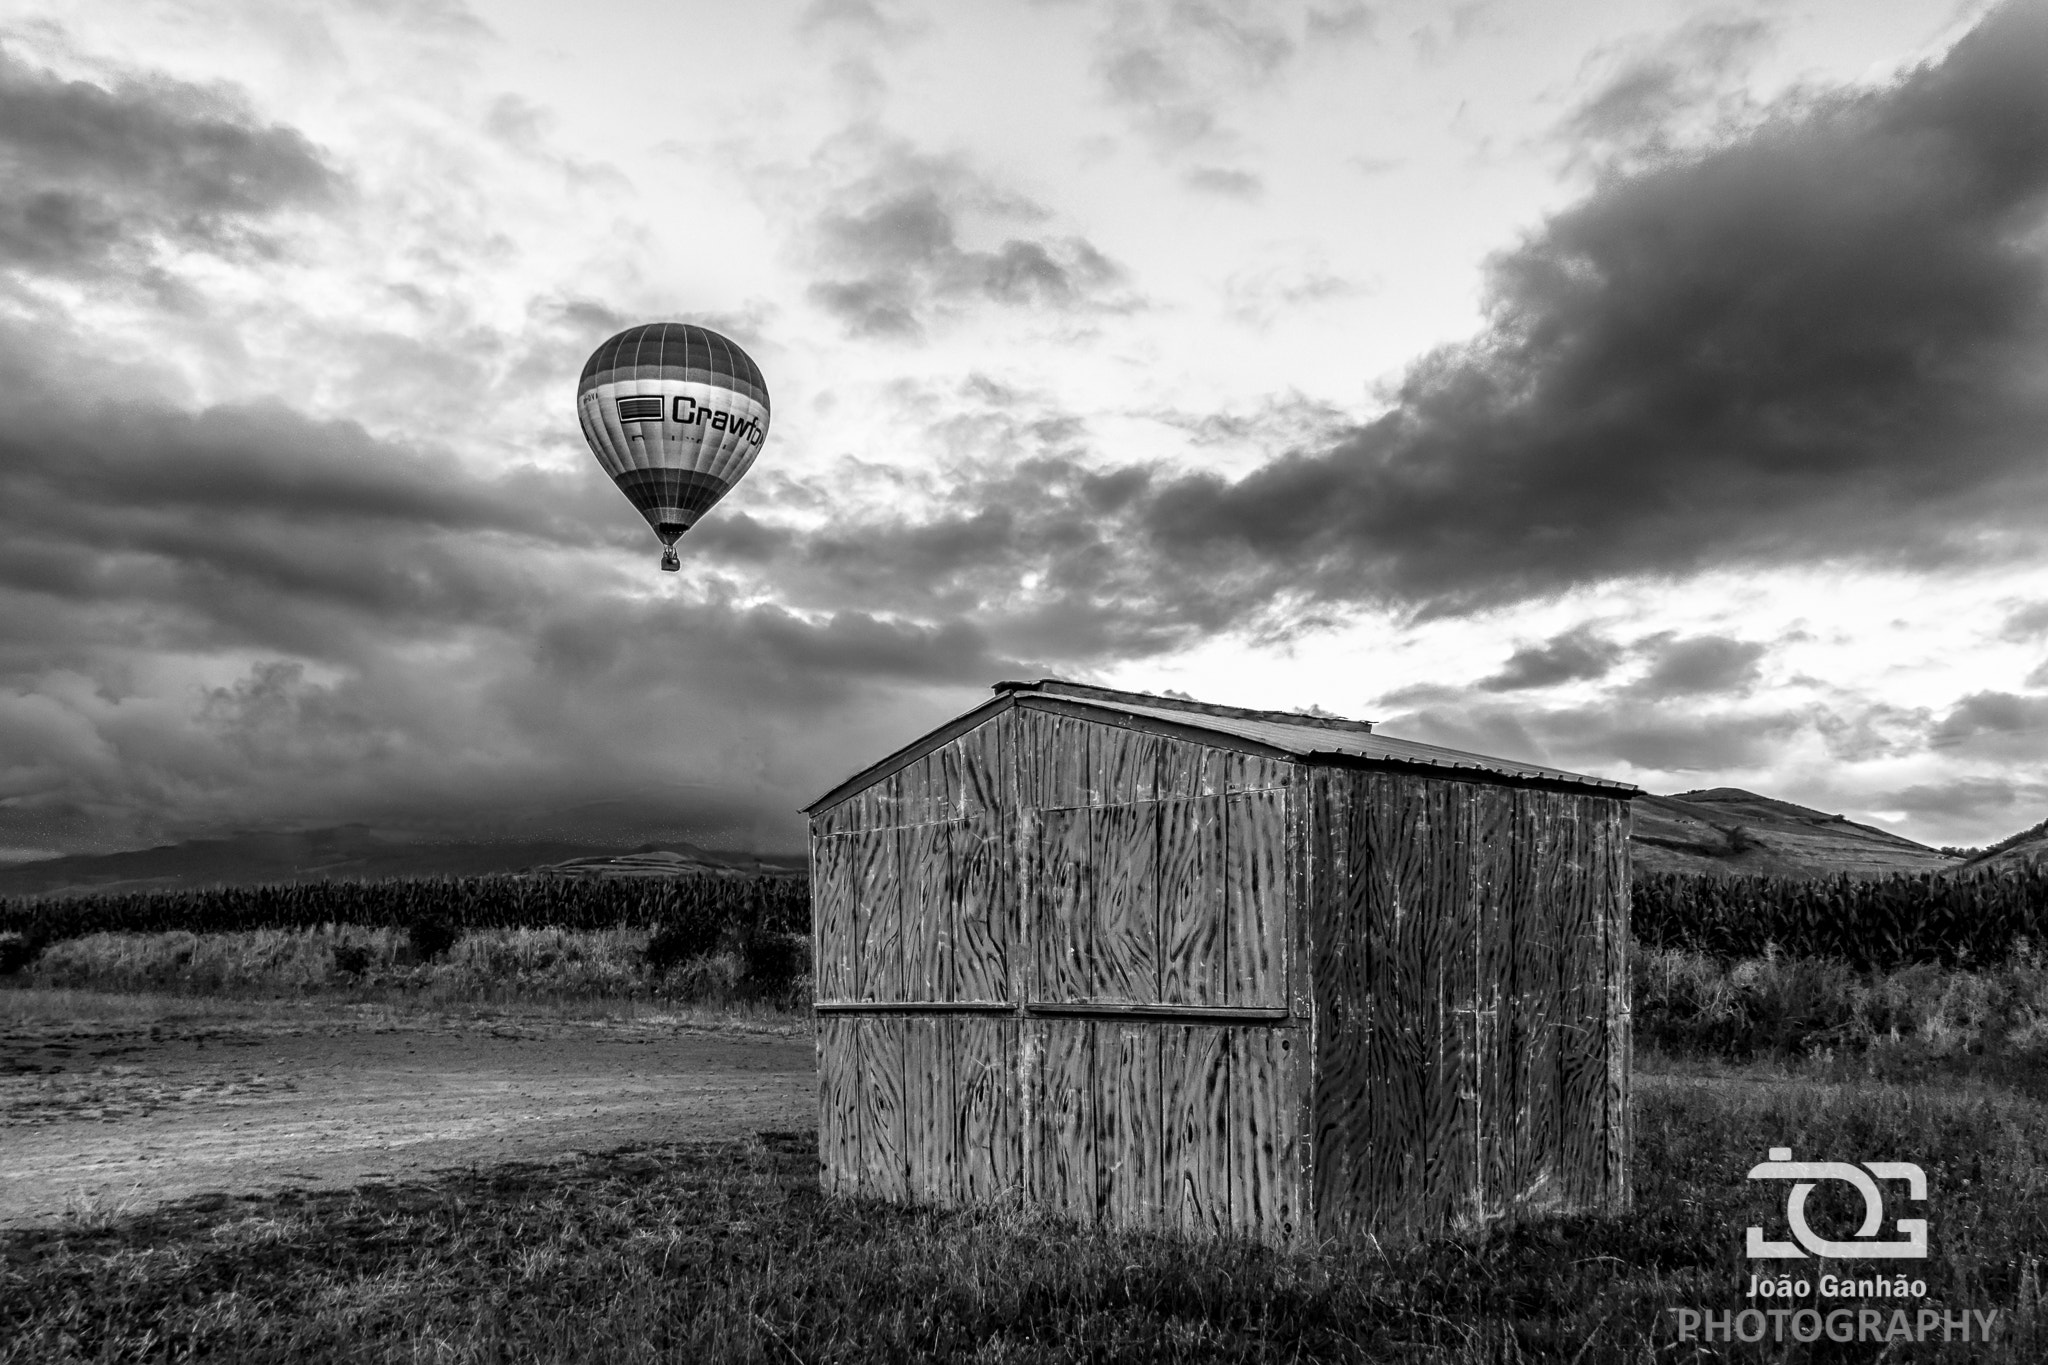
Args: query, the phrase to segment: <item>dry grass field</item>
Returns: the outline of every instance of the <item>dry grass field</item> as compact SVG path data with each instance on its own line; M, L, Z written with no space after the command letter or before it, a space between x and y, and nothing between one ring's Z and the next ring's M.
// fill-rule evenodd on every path
M2038 966L1862 979L1786 958L1720 966L1678 954L1637 960L1638 1062L1635 1211L1482 1229L1413 1245L1333 1246L1299 1253L1098 1231L1007 1208L937 1211L822 1199L817 1189L805 1019L757 1001L679 1006L627 995L575 1000L544 986L360 979L137 994L52 986L0 991L0 1052L19 1066L5 1081L0 1167L31 1149L117 1147L157 1123L194 1151L305 1104L328 1067L337 1120L353 1092L363 1130L455 1098L442 1117L479 1125L449 1161L427 1142L364 1147L366 1165L312 1150L319 1125L299 1124L303 1160L278 1168L215 1169L191 1186L100 1182L0 1230L0 1360L1410 1361L2036 1361L2048 1357L2039 1260L2048 1250L2048 1102ZM1772 1145L1817 1158L1915 1161L1928 1170L1931 1257L1912 1265L1928 1291L1905 1306L1998 1313L1992 1342L1678 1342L1674 1308L1748 1308L1744 1228L1784 1218L1784 1190L1744 1179ZM796 1057L788 1116L693 1129L707 1109L688 1089L708 1076L769 1078ZM1847 1215L1816 1197L1816 1227ZM108 963L157 950L126 944ZM527 1141L552 1122L562 1142Z

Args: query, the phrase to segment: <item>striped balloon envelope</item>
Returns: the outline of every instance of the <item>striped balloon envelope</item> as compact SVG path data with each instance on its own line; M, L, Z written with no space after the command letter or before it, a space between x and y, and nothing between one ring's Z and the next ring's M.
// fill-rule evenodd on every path
M577 402L582 429L596 459L652 527L664 545L662 568L674 572L680 565L672 545L749 470L765 440L770 417L769 396L757 365L738 345L713 330L686 323L653 323L627 329L602 343L587 361L579 380Z

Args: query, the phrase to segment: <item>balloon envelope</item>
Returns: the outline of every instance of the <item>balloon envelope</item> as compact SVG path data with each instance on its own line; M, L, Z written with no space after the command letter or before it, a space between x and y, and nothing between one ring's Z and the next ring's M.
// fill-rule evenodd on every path
M585 364L576 395L582 429L595 457L668 547L745 474L763 445L770 417L769 396L757 365L738 345L716 332L692 324L654 323L627 329L600 345ZM673 550L664 555L664 568L675 567Z

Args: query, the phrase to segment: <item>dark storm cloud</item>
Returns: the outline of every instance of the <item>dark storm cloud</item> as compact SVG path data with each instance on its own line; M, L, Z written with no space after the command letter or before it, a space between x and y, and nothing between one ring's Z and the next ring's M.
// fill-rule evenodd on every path
M1597 679L1609 673L1624 653L1621 646L1582 626L1555 636L1540 645L1523 646L1515 651L1501 670L1477 684L1484 690L1496 692L1548 687L1564 682Z
M125 78L109 86L68 79L30 66L0 48L0 265L76 276L115 256L165 245L224 252L263 247L256 223L282 208L330 203L345 185L306 138L294 129L265 123L232 93L155 76Z
M1616 579L1823 562L1926 570L2027 553L2048 479L2048 261L2048 9L1998 10L1945 56L1879 89L1803 98L1721 147L1610 178L1491 264L1491 323L1475 340L1424 357L1386 395L1387 411L1364 427L1308 433L1245 477L1102 465L1085 449L1057 452L1054 466L1011 460L961 464L936 513L838 521L835 572L887 582L921 554L919 524L960 551L932 580L901 584L912 602L1011 592L1032 571L1076 620L1125 604L1135 641L1305 620L1320 606L1364 603L1423 617L1468 612ZM926 262L948 251L950 220L931 200L910 197L860 220L852 236L880 259ZM913 323L925 265L873 271L869 313L849 312L879 330ZM1116 507L1094 506L1081 466L1119 478ZM1684 686L1687 668L1748 665L1707 645L1665 679Z

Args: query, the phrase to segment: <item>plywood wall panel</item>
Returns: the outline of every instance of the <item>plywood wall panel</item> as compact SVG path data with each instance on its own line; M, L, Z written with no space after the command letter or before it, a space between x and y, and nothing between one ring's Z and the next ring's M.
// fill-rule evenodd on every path
M830 1014L817 1017L820 1168L821 1187L826 1195L852 1195L859 1192L865 1167L861 1144L862 1113L858 1018Z
M811 882L814 935L813 955L816 996L820 1001L837 1002L857 998L855 980L858 938L852 840L848 835L813 837Z
M863 1163L861 1185L863 1194L903 1202L908 1196L907 1165L904 1146L904 1020L901 1015L858 1016L856 1023L860 1061L860 1125Z
M951 1037L954 1072L956 1128L955 1145L959 1164L956 1187L963 1202L990 1203L1022 1185L1018 1082L1018 1021L1013 1018L981 1016L952 1016L944 1021Z
M1093 1049L1094 1022L1082 1019L1045 1019L1037 1021L1041 1050L1037 1065L1035 1202L1054 1214L1093 1223L1097 1217Z
M1046 810L1061 809L1095 804L1092 790L1094 775L1091 747L1096 726L1072 716L1049 715L1044 717L1043 747L1040 753L1041 780L1040 803Z
M901 999L902 979L901 945L902 895L899 849L900 832L894 829L869 829L854 838L856 919L859 935L859 961L855 976L862 1001L893 1001Z
M1285 1006L1285 948L1288 884L1285 861L1285 793L1280 790L1262 790L1227 797L1224 830L1226 978L1222 1001L1229 1006L1271 1008Z
M1093 812L1083 809L1046 810L1040 816L1036 863L1036 999L1048 1002L1087 1001L1094 984L1097 943L1096 894L1097 869L1093 861L1090 837Z
M1574 1206L1588 1206L1600 1200L1605 1182L1606 1025L1602 1013L1605 993L1602 969L1605 949L1599 905L1588 874L1594 871L1598 855L1596 838L1575 797L1560 800L1551 824L1555 836L1547 879L1562 950L1558 1041L1560 1068L1559 1104L1560 1174L1566 1196Z
M952 945L955 915L951 861L953 825L927 824L904 828L898 835L901 864L902 899L900 936L901 972L898 999L906 1001L939 1001L948 999L952 986Z
M1158 803L1098 808L1089 815L1090 859L1096 876L1091 959L1084 965L1087 997L1098 1002L1151 1003L1159 999L1158 913Z
M1164 1030L1157 1024L1120 1024L1102 1020L1095 1025L1095 1143L1098 1207L1105 1222L1126 1229L1157 1229L1161 1227L1166 1190L1161 1168L1160 1041Z
M1286 785L1292 765L1288 760L1233 751L1221 751L1225 792L1234 794L1275 789Z
M1015 712L1003 712L976 727L954 743L959 755L959 780L962 817L983 817L1002 812L1009 807L1004 756L1007 736Z
M1211 1235L1227 1231L1231 1225L1229 1153L1233 1138L1230 1092L1231 1061L1228 1028L1204 1025L1161 1025L1162 1173L1167 1183L1167 1206L1163 1218L1187 1233Z
M1090 730L1091 760L1094 771L1090 786L1098 805L1118 806L1155 800L1157 796L1162 737L1145 731L1097 725Z
M948 825L949 898L953 906L955 928L952 983L949 998L962 1001L997 1002L1009 999L1009 956L1017 939L1015 882L1012 873L1010 836L1001 815L989 814Z
M1231 1226L1244 1236L1276 1243L1291 1240L1297 1221L1299 1151L1296 1126L1293 1058L1299 1044L1294 1029L1238 1028L1230 1033L1229 1131L1228 1171Z
M904 1144L907 1194L912 1201L945 1207L958 1201L958 1140L955 1094L955 1062L947 1016L903 1017Z
M1429 782L1422 793L1430 817L1429 855L1409 895L1422 913L1412 917L1425 967L1435 982L1433 1009L1440 1062L1431 1078L1432 1111L1426 1140L1431 1157L1430 1216L1451 1220L1476 1219L1480 1205L1481 1142L1479 1128L1478 931L1469 867L1473 786L1463 782Z
M1506 1191L1519 1207L1531 1213L1563 1204L1558 1135L1561 1070L1558 1041L1563 956L1552 896L1557 793L1517 792L1515 833L1510 854L1511 886L1503 904L1512 961L1512 990L1505 1013L1503 1061L1518 1108L1520 1122L1515 1131Z
M1632 1128L1629 1090L1632 1040L1628 949L1630 879L1627 806L1609 798L1584 798L1601 839L1600 874L1596 895L1604 932L1603 1001L1607 1070L1604 1100L1606 1201L1610 1209L1626 1209L1632 1205L1630 1170Z
M1157 805L1160 846L1158 875L1160 963L1160 998L1167 1003L1194 1006L1221 1006L1227 993L1227 959L1224 802L1222 797L1164 800Z

